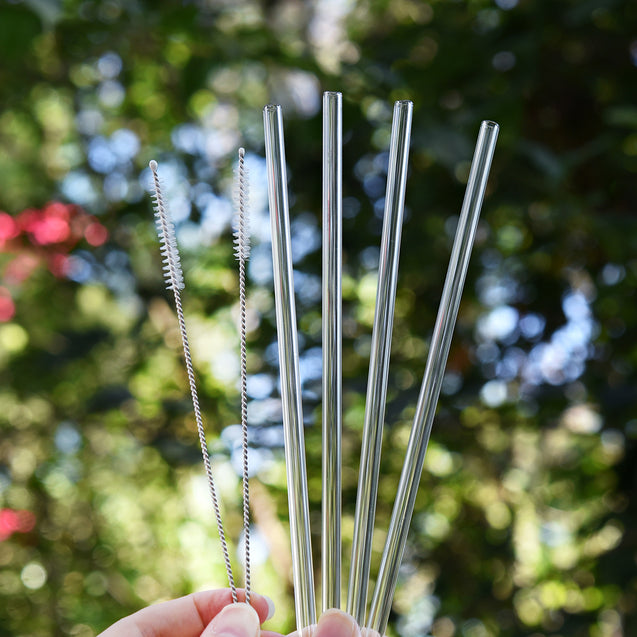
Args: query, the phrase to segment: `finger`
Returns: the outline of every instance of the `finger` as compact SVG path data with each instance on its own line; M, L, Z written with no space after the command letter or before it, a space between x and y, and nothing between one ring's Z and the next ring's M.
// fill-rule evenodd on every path
M233 602L230 589L221 589L210 591L203 591L177 599L151 606L121 620L102 633L99 637L174 637L176 632L181 637L198 637L214 617L226 606ZM252 592L250 601L258 615L260 621L264 621L270 617L273 611L273 603L267 598ZM245 598L245 591L237 589L237 596L242 602Z
M230 589L223 589L215 591L207 591L193 594L197 598L213 592L214 596L205 597L200 600L196 600L202 611L202 616L206 625L226 606L232 604L232 593ZM271 618L274 614L274 603L269 597L250 591L250 604L256 611L259 617L260 624ZM245 589L236 589L238 602L245 602Z
M342 611L335 609L331 609L324 612L319 619L316 629L313 632L313 637L361 637L361 631L355 619L350 615Z
M246 603L239 603L226 606L212 620L201 635L201 637L259 637L260 633L260 622L259 617L254 609Z

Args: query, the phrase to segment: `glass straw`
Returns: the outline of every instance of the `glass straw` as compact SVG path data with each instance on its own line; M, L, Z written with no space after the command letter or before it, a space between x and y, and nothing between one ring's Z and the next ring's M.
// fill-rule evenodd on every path
M400 565L404 551L427 446L435 413L466 274L499 129L496 123L484 120L481 125L451 256L428 356L413 424L393 510L372 602L367 626L384 635L390 611Z
M347 611L363 626L367 603L368 581L379 474L381 449L389 366L404 205L413 105L412 101L397 101L394 106L380 258L379 275L369 368L363 438L361 451L347 607Z
M271 219L275 301L279 355L284 434L293 574L297 627L299 631L316 623L313 573L302 408L292 262L285 154L281 106L269 105L264 108L264 126L269 202Z
M341 446L342 424L342 286L341 282L342 264L342 94L338 92L324 92L323 97L323 115L322 234L322 339L323 363L322 431L323 443L322 474L322 609L340 608L341 574Z

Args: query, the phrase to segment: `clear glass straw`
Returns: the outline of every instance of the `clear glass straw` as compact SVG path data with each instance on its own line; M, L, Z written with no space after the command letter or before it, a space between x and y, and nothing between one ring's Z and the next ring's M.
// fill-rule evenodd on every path
M264 108L264 127L268 188L272 235L275 299L281 387L291 546L297 627L299 631L316 623L316 617L305 452L296 317L294 293L285 154L281 106L269 105Z
M365 619L372 540L375 514L389 366L404 205L413 105L411 101L397 101L394 107L390 146L390 152L379 268L379 276L372 338L357 497L347 605L347 610L362 626Z
M323 97L322 247L322 348L323 358L322 427L323 447L322 470L322 609L341 608L341 478L342 392L342 155L342 94L338 92L324 92Z
M372 600L367 626L384 635L390 611L400 565L403 555L425 456L456 320L466 274L499 129L496 123L484 120L481 126L475 150L466 191L432 338L413 424L386 540L379 573Z

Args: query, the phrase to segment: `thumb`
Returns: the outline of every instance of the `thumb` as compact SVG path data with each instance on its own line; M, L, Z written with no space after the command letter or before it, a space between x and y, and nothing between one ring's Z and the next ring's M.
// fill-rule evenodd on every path
M331 609L324 612L319 619L316 629L313 634L313 637L361 637L361 631L353 617L342 611L334 609Z
M260 633L260 622L257 612L249 605L245 603L234 603L223 608L208 625L200 637L259 637Z

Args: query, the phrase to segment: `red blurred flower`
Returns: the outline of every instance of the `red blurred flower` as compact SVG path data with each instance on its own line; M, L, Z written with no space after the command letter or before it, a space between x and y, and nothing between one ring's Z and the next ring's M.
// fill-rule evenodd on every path
M48 260L48 267L51 273L55 276L59 278L67 275L68 272L69 256L65 254L61 254L57 253L50 256Z
M5 283L9 285L19 285L29 277L42 261L35 253L24 251L13 258L7 265L5 269L3 278Z
M4 248L5 243L17 237L20 232L20 229L15 219L7 213L0 211L0 249Z
M30 209L25 211L18 216L19 223L25 232L31 235L31 240L39 245L57 244L66 242L71 236L70 220L71 218L71 211L76 206L71 206L56 202L48 204L43 210L36 210Z
M34 528L36 521L35 515L30 511L5 508L0 510L0 541L8 539L12 534L17 532L22 533L28 533Z
M15 314L15 305L13 300L10 295L8 290L4 287L0 287L0 322L6 322L12 319Z
M68 253L83 239L91 246L96 247L104 244L108 238L108 231L103 225L77 205L58 202L51 202L41 209L26 209L15 217L0 211L0 250L18 254L5 265L3 276L4 283L18 285L29 277L36 267L44 263L55 277L62 277L68 275ZM13 303L10 298L0 302L0 316L7 316L14 311ZM28 238L28 243L23 240Z
M84 231L84 237L89 244L95 247L99 246L105 243L108 237L108 232L102 224L94 221L89 224Z
M0 509L0 539L6 539L12 535L13 533L17 531L19 522L17 512L11 509Z
M26 510L17 510L18 515L19 525L18 532L25 533L32 531L35 526L36 522L36 517L34 513L30 511Z

